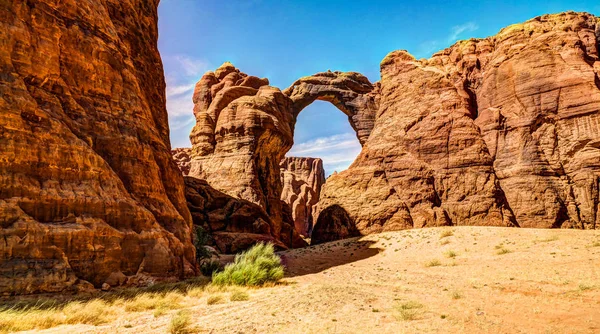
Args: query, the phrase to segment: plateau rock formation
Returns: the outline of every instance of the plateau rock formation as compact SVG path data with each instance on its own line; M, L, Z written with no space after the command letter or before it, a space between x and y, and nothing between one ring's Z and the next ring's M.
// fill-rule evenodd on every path
M0 247L0 294L38 293L97 288L107 285L134 284L157 280L178 279L196 272L194 249L191 240L191 216L186 204L183 179L171 157L162 65L157 46L157 0L70 0L60 1L38 0L10 0L0 2Z
M283 186L281 199L290 206L296 231L306 237L310 236L313 226L313 216L320 196L321 188L325 182L325 174L322 160L317 158L285 157L280 165L281 171L281 178Z
M284 91L268 86L268 80L245 75L228 63L203 77L196 87L194 99L197 123L190 137L193 144L190 175L206 179L219 190L235 197L246 199L261 206L273 220L274 236L286 219L279 199L283 189L276 166L290 148L296 118L303 108L317 99L329 101L346 114L363 148L350 169L331 176L323 187L315 216L322 214L363 234L408 228L447 225L475 225L556 228L560 227L593 228L599 227L600 129L600 26L599 19L589 14L570 12L543 16L504 29L496 36L459 42L429 59L417 60L405 51L393 51L381 62L381 81L373 85L358 73L327 72L300 79ZM341 231L336 224L318 227L318 220L313 230Z

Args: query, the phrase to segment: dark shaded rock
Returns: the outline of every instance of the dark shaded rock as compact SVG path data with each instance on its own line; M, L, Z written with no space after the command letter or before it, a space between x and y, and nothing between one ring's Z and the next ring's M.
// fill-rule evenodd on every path
M286 157L280 164L283 188L281 198L290 207L292 218L296 231L307 238L310 234L313 226L313 217L320 195L322 185L325 183L325 174L322 160L317 158Z
M332 205L321 212L314 227L311 237L311 245L319 244L353 237L360 235L353 220L349 215L348 212L338 205Z

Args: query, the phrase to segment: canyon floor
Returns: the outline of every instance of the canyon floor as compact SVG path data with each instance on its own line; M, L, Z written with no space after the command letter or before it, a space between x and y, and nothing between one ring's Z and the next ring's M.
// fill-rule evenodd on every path
M600 231L555 230L479 227L452 227L419 229L385 233L335 242L281 253L288 268L287 275L282 284L265 288L244 290L248 300L231 301L233 292L212 290L181 296L196 332L205 333L421 333L429 332L476 333L600 333ZM83 325L64 325L41 331L47 333L166 333L177 310L172 310L161 314L151 311L122 313L110 322L99 326Z

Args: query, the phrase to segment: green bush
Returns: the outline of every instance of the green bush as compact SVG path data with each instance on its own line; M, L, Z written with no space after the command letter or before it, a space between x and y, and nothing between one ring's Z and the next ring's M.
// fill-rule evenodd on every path
M195 238L193 239L193 243L195 247L196 251L196 259L199 263L203 260L211 257L211 253L207 250L206 246L210 239L210 235L201 227L197 226L195 230Z
M213 273L213 284L220 285L260 286L266 283L279 281L284 275L284 270L279 257L274 252L273 245L267 244L259 243L243 253L236 255L234 262L227 265L222 272Z
M210 260L206 261L206 260L200 264L200 268L201 272L204 276L210 277L216 272L220 269L220 262L215 260Z

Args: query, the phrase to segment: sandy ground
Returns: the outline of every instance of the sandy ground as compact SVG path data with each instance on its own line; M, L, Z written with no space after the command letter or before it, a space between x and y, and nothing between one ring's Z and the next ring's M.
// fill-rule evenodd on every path
M474 227L420 229L379 234L280 253L288 267L285 284L274 287L250 290L250 300L207 305L207 296L201 296L190 310L199 333L594 333L600 333L600 231L550 230ZM151 312L129 314L114 323L102 326L63 326L44 331L44 333L165 333L174 311L155 318ZM453 235L444 236L447 231L452 231Z

